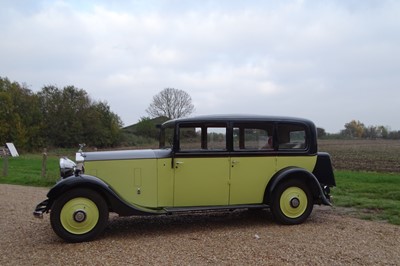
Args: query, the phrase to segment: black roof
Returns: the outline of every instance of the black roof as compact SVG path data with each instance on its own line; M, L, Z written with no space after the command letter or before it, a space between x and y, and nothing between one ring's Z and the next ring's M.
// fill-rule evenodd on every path
M313 126L314 128L314 123L307 119L294 117L284 116L275 116L261 115L239 114L217 114L213 115L204 115L185 118L180 118L167 121L163 124L164 126L174 124L181 122L222 122L231 121L246 122L255 121L262 122L260 121L277 122L298 122Z

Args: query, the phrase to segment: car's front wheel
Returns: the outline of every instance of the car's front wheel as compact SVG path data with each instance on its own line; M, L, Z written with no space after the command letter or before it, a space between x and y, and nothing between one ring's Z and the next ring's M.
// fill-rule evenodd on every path
M90 189L78 188L67 192L60 196L53 204L51 209L50 218L51 226L56 234L67 242L82 242L91 240L100 234L104 230L107 225L109 213L107 204L102 196Z
M270 205L271 211L275 219L279 222L283 224L293 225L294 224L299 224L303 222L308 218L312 211L313 207L313 199L310 190L305 183L300 181L291 179L287 181L280 183L273 192L272 201Z

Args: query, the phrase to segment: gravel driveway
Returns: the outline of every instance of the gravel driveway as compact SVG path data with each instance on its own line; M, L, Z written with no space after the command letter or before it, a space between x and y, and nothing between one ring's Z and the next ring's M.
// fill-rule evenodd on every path
M0 184L0 265L188 265L203 265L207 264L230 265L344 265L400 265L400 227L381 222L364 221L340 214L332 207L316 207L306 223L296 226L282 226L274 223L269 212L262 211L258 212L240 211L217 213L190 214L169 216L131 217L121 217L111 216L109 225L99 239L89 243L68 244L59 239L52 231L47 214L42 220L33 218L32 212L36 204L45 198L48 189Z

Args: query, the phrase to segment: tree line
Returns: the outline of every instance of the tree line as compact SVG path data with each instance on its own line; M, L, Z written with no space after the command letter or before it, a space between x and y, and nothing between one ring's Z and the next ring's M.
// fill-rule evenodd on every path
M352 120L345 124L343 129L338 133L333 134L327 133L322 128L318 128L318 137L322 138L343 139L400 139L400 131L391 131L388 127L381 125L377 125L375 126L371 125L367 126L363 123L358 120Z
M0 77L0 145L10 142L14 142L18 149L30 151L45 147L75 147L80 143L85 143L92 146L99 147L107 147L116 146L121 143L121 132L122 122L118 115L112 112L106 102L92 100L86 92L73 86L68 86L61 88L51 85L45 86L37 93L32 92L26 85L10 81L6 78Z
M146 111L150 117L142 117L137 124L122 128L122 122L119 116L111 111L109 105L105 102L92 100L85 90L70 86L61 88L51 85L45 86L38 92L34 93L25 85L10 81L6 78L0 77L0 146L8 142L14 142L18 149L29 151L37 150L44 147L76 147L80 143L85 143L90 146L101 148L112 147L124 145L135 146L154 142L158 137L158 129L154 126L167 120L190 115L194 110L191 97L185 91L167 87L155 96ZM353 120L344 125L344 129L334 134L326 133L323 128L317 128L319 138L337 138L400 139L400 131L390 131L386 126L366 126L359 121Z

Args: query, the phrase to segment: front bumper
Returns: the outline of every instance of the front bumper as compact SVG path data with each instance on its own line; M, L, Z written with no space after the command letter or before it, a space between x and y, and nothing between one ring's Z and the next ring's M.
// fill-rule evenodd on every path
M49 200L47 199L38 204L35 209L33 213L34 217L39 218L43 218L43 214L48 212L50 208L49 205Z

